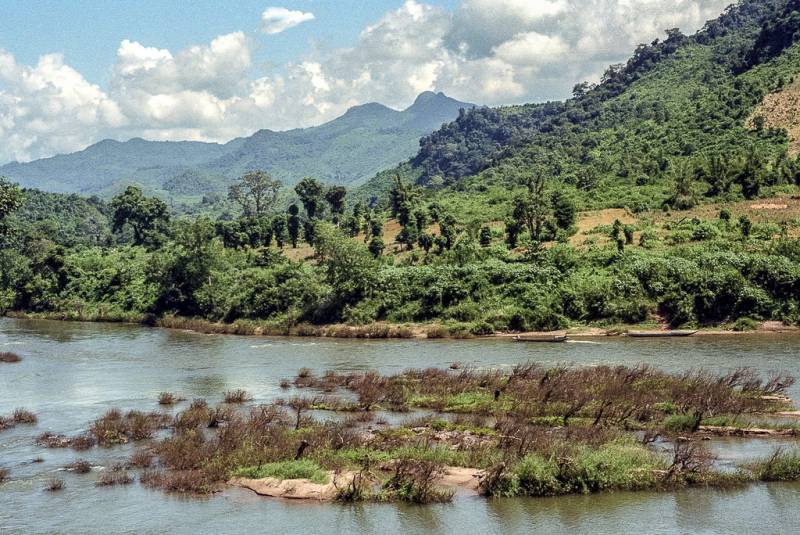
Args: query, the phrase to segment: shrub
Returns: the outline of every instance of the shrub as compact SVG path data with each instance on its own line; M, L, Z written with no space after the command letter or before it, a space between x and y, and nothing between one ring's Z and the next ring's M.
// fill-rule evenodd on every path
M13 413L12 418L13 422L17 424L36 424L38 419L36 415L32 412L24 409L16 409Z
M441 503L450 501L454 494L452 490L439 488L435 484L436 480L443 475L444 471L441 465L433 461L406 459L401 459L395 463L393 476L384 483L384 489L394 497L400 500L418 504Z
M51 478L46 481L45 486L45 490L51 492L56 492L62 490L65 486L63 479L55 478Z
M692 432L696 431L700 424L700 416L696 414L675 414L666 417L662 423L662 427L667 431L680 433L681 432Z
M426 331L426 338L431 339L439 339L447 337L449 331L443 327L438 325L430 326Z
M757 330L760 326L760 322L754 319L747 317L742 317L737 320L733 325L732 329L738 332L753 331Z
M237 390L228 391L224 393L224 402L230 404L239 404L247 402L253 399L251 395L246 391L242 389L235 389Z
M254 467L241 468L234 470L233 476L253 479L272 478L284 480L289 479L306 479L318 484L327 484L329 481L329 475L316 462L306 459L300 459L270 463Z
M0 352L0 363L19 363L22 359L18 354L10 352Z
M794 450L788 452L781 448L777 448L770 457L764 460L750 463L745 466L752 471L754 475L758 480L767 482L772 481L796 481L800 480L800 451Z
M158 401L159 405L170 406L175 404L181 401L184 401L184 398L178 396L170 392L163 392L159 394Z
M565 490L558 478L559 474L559 468L553 459L546 459L536 454L532 454L525 457L515 466L513 474L517 481L516 485L520 494L528 496L555 496L560 494Z
M485 321L478 321L472 326L470 330L471 334L478 336L483 336L490 335L494 333L494 329L491 324Z
M90 472L92 467L90 463L85 460L79 459L65 466L66 470L80 474L86 474Z
M154 456L151 452L147 450L142 449L138 450L132 454L129 464L133 467L140 468L148 468L152 465Z
M98 478L94 485L99 486L106 486L127 485L132 483L133 479L125 469L119 470L114 470L104 471Z

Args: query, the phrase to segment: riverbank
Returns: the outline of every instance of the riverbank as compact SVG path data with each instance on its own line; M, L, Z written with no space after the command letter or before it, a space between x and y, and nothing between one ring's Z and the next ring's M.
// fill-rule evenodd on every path
M484 332L467 323L420 323L394 324L380 322L363 325L350 325L342 324L320 325L305 324L287 325L267 321L239 320L231 323L215 322L206 319L169 316L159 318L148 314L95 314L87 315L76 312L58 312L36 313L17 311L8 311L3 316L15 319L33 319L98 323L113 323L132 324L195 332L202 334L217 334L274 337L305 337L367 339L510 339L517 337L544 337L556 335L565 335L572 338L595 338L624 336L630 331L644 331L654 333L669 333L670 329L664 325L654 323L605 326L582 325L560 331L494 332ZM699 327L692 336L734 336L788 334L800 334L800 326L790 325L775 321L756 322L748 329L736 329L734 325L723 327Z

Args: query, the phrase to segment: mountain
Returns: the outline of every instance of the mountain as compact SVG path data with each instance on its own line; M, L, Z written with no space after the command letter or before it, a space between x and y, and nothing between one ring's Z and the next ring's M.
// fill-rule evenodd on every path
M608 68L599 84L578 84L573 91L574 97L565 101L494 108L476 108L461 114L457 119L422 139L418 154L407 163L378 175L363 188L374 196L386 191L395 173L424 186L461 195L468 190L492 198L494 206L509 206L500 202L522 185L530 173L542 174L556 188L573 195L585 208L624 207L635 209L659 208L671 198L677 174L690 171L700 192L702 183L721 173L727 182L724 194L751 195L741 175L748 169L757 169L758 180L765 188L791 182L788 129L800 133L793 126L800 111L794 81L800 72L800 0L741 0L691 37L669 29L666 38L637 48L628 62ZM722 159L723 169L709 170L709 163L716 155Z
M280 132L261 130L243 141L240 146L203 166L208 172L234 177L250 169L267 169L276 177L290 184L305 176L313 176L329 183L352 185L362 182L379 172L411 157L419 149L419 138L457 117L459 110L475 107L440 94L428 92L420 95L410 107L403 111L396 111L380 104L372 103L352 108L335 120L318 127Z
M400 112L374 102L352 108L342 116L321 126L280 132L261 130L249 137L235 139L225 144L194 142L163 142L134 139L124 142L104 140L78 152L25 163L11 163L0 167L0 174L24 186L59 192L107 193L120 189L125 183L136 182L151 190L177 196L224 189L231 180L248 170L264 169L290 185L305 176L314 176L330 183L356 184L373 176L379 171L411 157L419 147L419 138L455 118L460 110L475 106L449 98L441 93L425 92L408 108Z

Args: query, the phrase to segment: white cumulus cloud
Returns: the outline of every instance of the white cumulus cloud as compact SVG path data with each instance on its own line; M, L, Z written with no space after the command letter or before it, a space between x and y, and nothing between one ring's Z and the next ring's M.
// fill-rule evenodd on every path
M0 49L0 162L31 159L77 150L104 137L224 141L265 128L276 130L315 125L336 117L354 105L375 101L397 108L407 107L422 90L442 91L464 101L493 105L563 98L577 81L597 79L608 65L627 59L637 44L662 37L666 28L678 27L689 34L720 13L730 0L464 0L452 11L418 0L408 0L365 27L351 47L335 49L314 48L312 52L272 72L259 72L253 61L253 37L239 31L215 37L211 42L173 51L130 40L121 41L107 88L91 84L58 54L43 55L36 65L20 65L13 55ZM263 31L274 34L313 18L311 13L269 7L262 16Z
M262 30L268 34L277 34L303 23L315 19L314 13L296 10L292 10L282 7L268 7L262 14Z

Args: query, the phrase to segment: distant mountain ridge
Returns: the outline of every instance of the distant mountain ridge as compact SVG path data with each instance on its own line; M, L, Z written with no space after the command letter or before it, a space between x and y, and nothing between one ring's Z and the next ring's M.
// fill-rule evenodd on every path
M94 144L81 151L25 163L13 162L0 167L0 176L6 176L25 187L65 193L108 194L120 189L126 184L137 183L152 191L160 191L167 195L183 196L224 189L234 178L251 169L264 169L290 186L305 176L314 176L325 182L348 185L363 183L380 171L406 160L418 151L420 138L456 118L460 110L476 107L448 97L442 93L424 92L406 110L398 111L377 103L370 103L354 107L338 118L319 126L280 132L261 130L246 138L237 138L224 144L189 141L149 141L138 138L123 142L107 139Z

